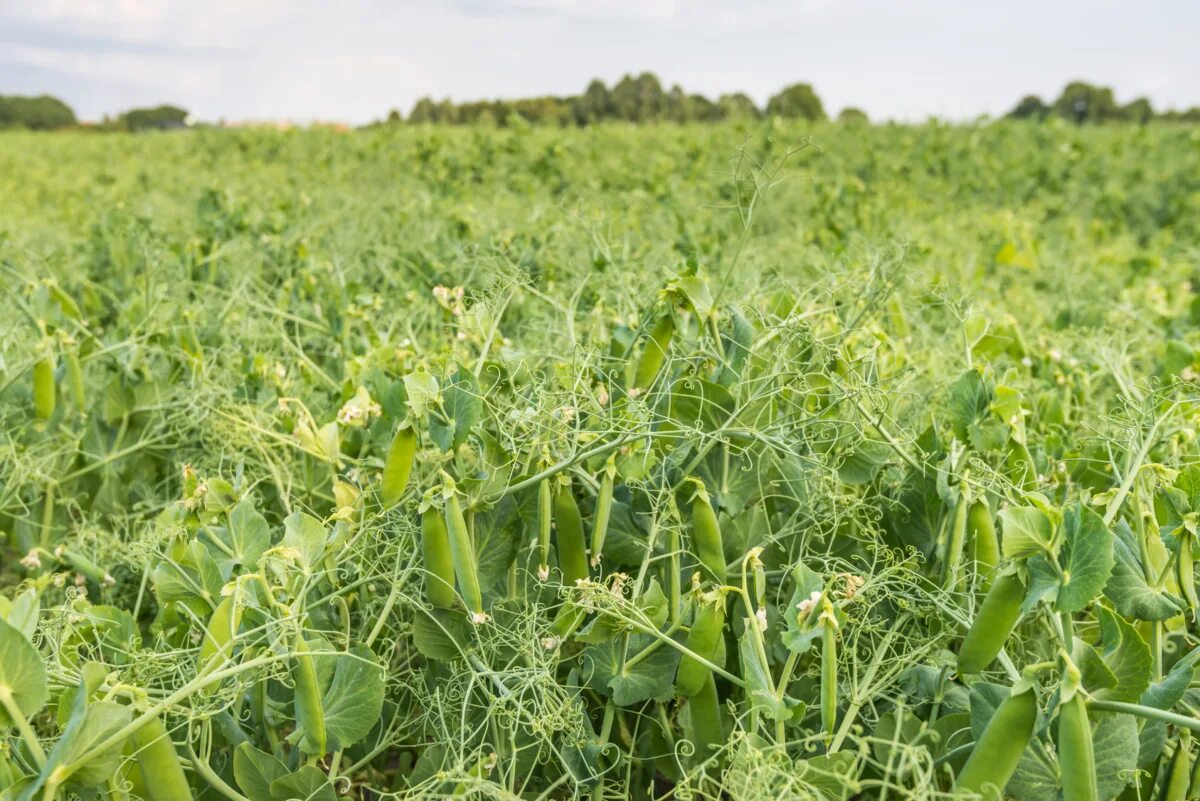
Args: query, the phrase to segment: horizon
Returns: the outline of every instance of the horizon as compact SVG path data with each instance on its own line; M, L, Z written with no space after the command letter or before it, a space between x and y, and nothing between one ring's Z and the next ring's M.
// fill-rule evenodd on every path
M626 73L654 72L664 84L711 97L742 91L761 107L771 94L794 82L811 83L831 116L847 106L858 107L877 121L913 122L931 118L959 121L1004 114L1028 93L1050 102L1073 79L1113 87L1120 104L1146 96L1158 111L1200 106L1200 55L1191 44L1200 30L1200 15L1183 0L1169 0L1137 6L1124 0L1090 3L1075 0L1050 7L1024 0L1003 8L960 8L946 0L924 0L899 9L871 0L853 2L758 0L732 7L709 0L605 0L588 4L579 0L458 0L445 4L416 0L395 6L359 0L335 11L308 1L293 10L278 0L200 4L191 0L54 0L33 8L0 0L0 62L7 77L0 94L49 94L64 100L84 121L95 122L130 108L174 104L203 120L368 123L395 109L407 116L419 97L464 101L578 95L594 77L611 86Z

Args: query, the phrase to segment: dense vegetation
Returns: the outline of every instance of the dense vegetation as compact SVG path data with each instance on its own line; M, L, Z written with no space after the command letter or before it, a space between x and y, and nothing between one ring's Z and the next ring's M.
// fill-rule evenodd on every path
M719 125L474 128L403 127L354 132L197 132L185 137L5 133L0 158L0 797L11 799L294 799L485 798L930 799L1010 796L1025 801L1191 798L1198 714L1195 560L1200 514L1200 246L1200 139L1188 126L1083 126L1005 121L988 127L807 125L781 121Z

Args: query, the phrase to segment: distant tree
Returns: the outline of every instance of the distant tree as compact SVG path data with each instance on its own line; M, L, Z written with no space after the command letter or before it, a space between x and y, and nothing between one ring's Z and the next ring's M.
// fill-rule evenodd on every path
M1155 115L1152 105L1148 98L1142 97L1134 100L1120 108L1120 113L1119 115L1122 120L1139 124L1147 124Z
M1120 118L1120 110L1115 100L1113 90L1107 87L1094 86L1084 82L1077 81L1067 85L1053 104L1053 110L1056 115L1078 124L1107 122Z
M593 79L589 84L584 93L575 100L572 107L572 112L575 122L580 125L585 125L611 118L613 114L611 95L604 82L598 79Z
M760 112L753 100L743 93L722 94L716 103L721 109L724 118L733 119L754 119L760 117Z
M48 130L72 126L78 122L72 109L60 100L49 95L31 96L0 96L0 128L18 127L34 130Z
M170 105L161 105L156 107L132 109L120 115L117 120L118 127L133 132L148 130L184 127L189 113L184 109Z
M837 118L839 123L861 125L869 124L869 117L864 111L856 107L847 107L842 109Z
M1009 118L1041 120L1048 116L1051 110L1037 95L1025 95L1007 115Z
M434 123L438 121L437 116L438 106L430 97L421 97L414 105L408 116L408 121L415 124Z
M787 87L779 93L769 99L766 111L768 116L803 118L810 120L822 120L826 118L822 103L810 84L798 83Z
M658 78L653 73L645 72L635 77L626 74L614 87L609 95L615 118L633 122L647 122L665 118L667 109L667 97Z
M388 112L386 120L387 123L392 125L401 123L403 120L401 113L398 109L393 109Z

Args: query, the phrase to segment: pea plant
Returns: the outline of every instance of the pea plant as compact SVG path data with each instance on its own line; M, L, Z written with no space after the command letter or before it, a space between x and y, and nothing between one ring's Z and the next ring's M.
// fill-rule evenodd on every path
M952 166L987 132L933 127L894 130L853 155L839 193L783 177L822 169L815 150L744 141L713 206L691 221L677 212L692 199L652 167L615 163L608 179L635 195L655 186L668 221L597 223L620 208L559 210L542 243L512 229L547 192L561 204L612 155L575 155L599 135L612 151L639 137L686 162L701 134L685 129L567 133L470 130L224 138L196 133L197 159L243 159L258 195L182 180L152 197L165 209L93 211L64 271L37 272L38 235L0 236L0 271L11 311L0 323L0 798L14 801L506 799L1016 799L1022 801L1186 800L1200 793L1196 560L1200 547L1200 409L1191 336L1196 303L1115 266L1061 309L1017 286L1011 294L961 291L920 244L878 244L885 234L929 235L909 180L974 201L1023 188L980 186ZM1037 235L1109 258L1135 240L1177 255L1128 209L1113 221L1091 173L1054 175L1035 144L1055 134L1119 166L1109 131L1081 133L1010 125L991 151L1042 169L1041 203L1086 198L1097 222L1086 235L1048 214ZM389 232L385 211L356 206L357 188L400 151L415 172L390 211L421 248ZM1034 237L1013 221L988 269L1034 282ZM879 164L880 145L923 135L922 175ZM476 187L502 221L480 246L460 205ZM275 171L312 160L332 184L314 198ZM639 264L637 236L673 231L670 262ZM771 261L841 249L842 257L786 270ZM951 242L981 231L947 211L941 228ZM166 138L144 145L166 167L177 144ZM488 157L498 172L464 177L463 166ZM21 199L9 202L50 226L51 212ZM847 225L877 239L868 251L847 242ZM589 239L587 270L561 266ZM893 208L909 227L878 229ZM1198 158L1161 132L1163 150ZM796 209L812 226L790 240ZM31 152L57 145L12 136ZM88 145L133 149L134 138ZM454 259L475 265L456 283ZM855 187L877 180L879 199Z

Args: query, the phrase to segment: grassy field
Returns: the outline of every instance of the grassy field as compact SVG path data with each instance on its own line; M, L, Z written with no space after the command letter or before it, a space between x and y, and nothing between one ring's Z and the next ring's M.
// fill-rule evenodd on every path
M430 798L924 799L1003 795L1024 801L1190 798L1200 695L1195 558L1200 552L1200 130L1183 124L1084 128L1054 124L880 126L757 124L569 129L396 128L358 131L0 134L0 799L312 800Z

